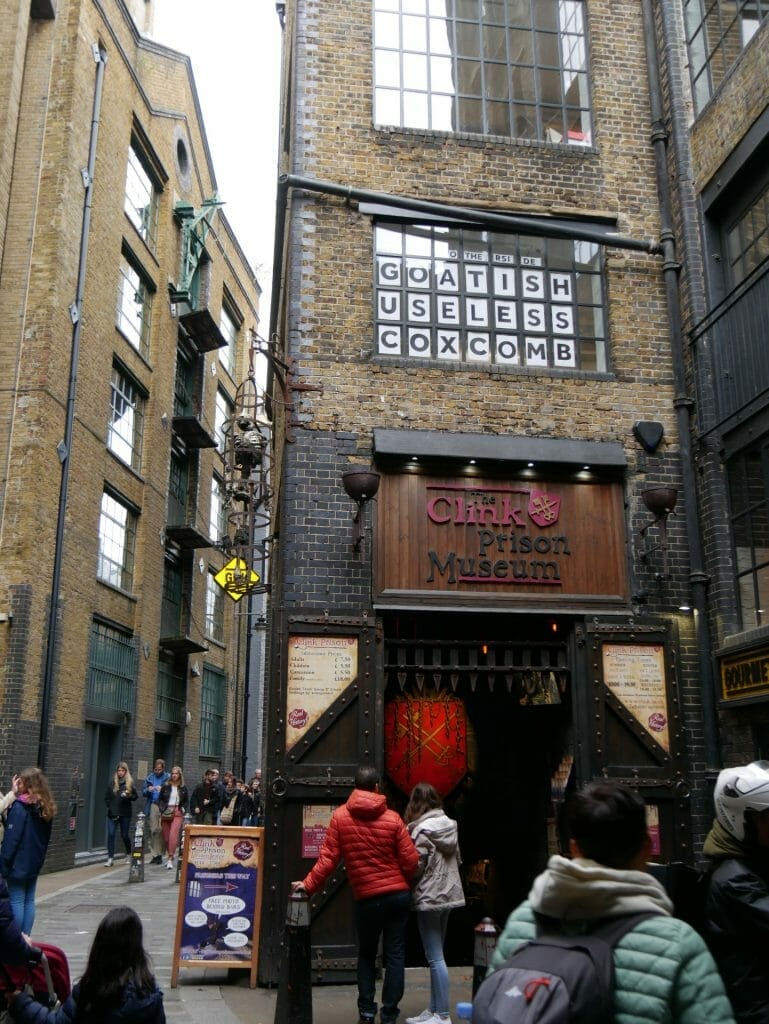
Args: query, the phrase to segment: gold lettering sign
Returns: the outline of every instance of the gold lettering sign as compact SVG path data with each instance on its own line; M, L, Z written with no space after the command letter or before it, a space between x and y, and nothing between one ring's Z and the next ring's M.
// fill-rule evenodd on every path
M722 699L730 701L769 695L769 651L763 650L740 657L724 658L720 663Z

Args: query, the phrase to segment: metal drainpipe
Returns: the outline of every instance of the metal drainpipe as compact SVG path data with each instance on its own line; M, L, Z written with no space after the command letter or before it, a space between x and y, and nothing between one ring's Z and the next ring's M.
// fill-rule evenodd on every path
M69 470L73 436L83 300L86 274L87 253L90 228L97 141L107 55L97 42L92 47L96 70L89 148L88 163L82 174L85 189L75 301L69 309L73 325L71 347L70 368L64 437L58 448L61 465L61 475L55 543L40 713L41 718L38 748L38 764L42 769L46 769L56 648L58 637L58 609L69 480Z
M279 179L279 187L292 188L340 196L348 200L381 204L402 208L405 212L411 210L499 228L506 231L516 231L530 234L537 233L547 237L584 240L609 247L640 251L652 254L662 253L661 245L653 240L631 238L614 233L581 227L579 220L567 225L541 217L529 217L520 215L495 213L484 209L458 206L444 203L364 189L296 175L282 175Z
M661 220L660 238L663 246L663 273L669 318L674 379L676 392L675 405L680 451L690 568L690 579L702 704L706 771L717 771L720 764L720 741L716 711L715 685L711 655L711 637L707 604L707 586L709 578L703 567L703 546L698 514L696 478L691 447L691 412L693 403L686 392L683 332L678 282L679 264L676 257L675 237L672 229L671 194L667 162L667 131L663 120L657 46L651 0L642 0L642 10L649 77L652 133ZM663 11L663 31L667 30Z

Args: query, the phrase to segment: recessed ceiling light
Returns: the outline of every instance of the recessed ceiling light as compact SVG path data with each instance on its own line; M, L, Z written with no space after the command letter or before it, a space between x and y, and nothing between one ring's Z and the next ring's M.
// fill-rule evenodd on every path
M474 459L470 459L469 462L470 465L474 465L476 464L476 460Z
M415 462L418 461L418 457L415 455L411 457L411 461Z
M528 468L534 468L534 462L528 462L527 465Z

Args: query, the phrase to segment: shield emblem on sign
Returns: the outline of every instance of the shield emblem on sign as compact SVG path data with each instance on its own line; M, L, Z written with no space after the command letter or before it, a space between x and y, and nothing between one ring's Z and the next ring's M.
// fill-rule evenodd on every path
M530 493L528 508L529 517L537 526L542 527L552 526L558 521L560 512L561 498L533 489Z
M417 782L430 782L442 797L451 792L468 772L468 725L464 704L459 698L447 695L428 698L398 696L385 706L385 769L388 777L407 795Z

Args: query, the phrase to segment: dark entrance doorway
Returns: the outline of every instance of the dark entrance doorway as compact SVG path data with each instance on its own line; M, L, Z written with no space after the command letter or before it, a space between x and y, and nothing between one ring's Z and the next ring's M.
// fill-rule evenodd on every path
M549 855L558 851L556 813L573 772L571 623L568 618L524 615L390 612L383 615L385 643L385 768L392 807L404 811L410 786L419 781L432 781L443 794L447 812L458 821L467 908L452 913L446 947L449 963L472 963L473 926L485 915L502 925L511 909L527 895L533 877L544 868ZM415 928L409 944L410 962L421 962L421 949Z

